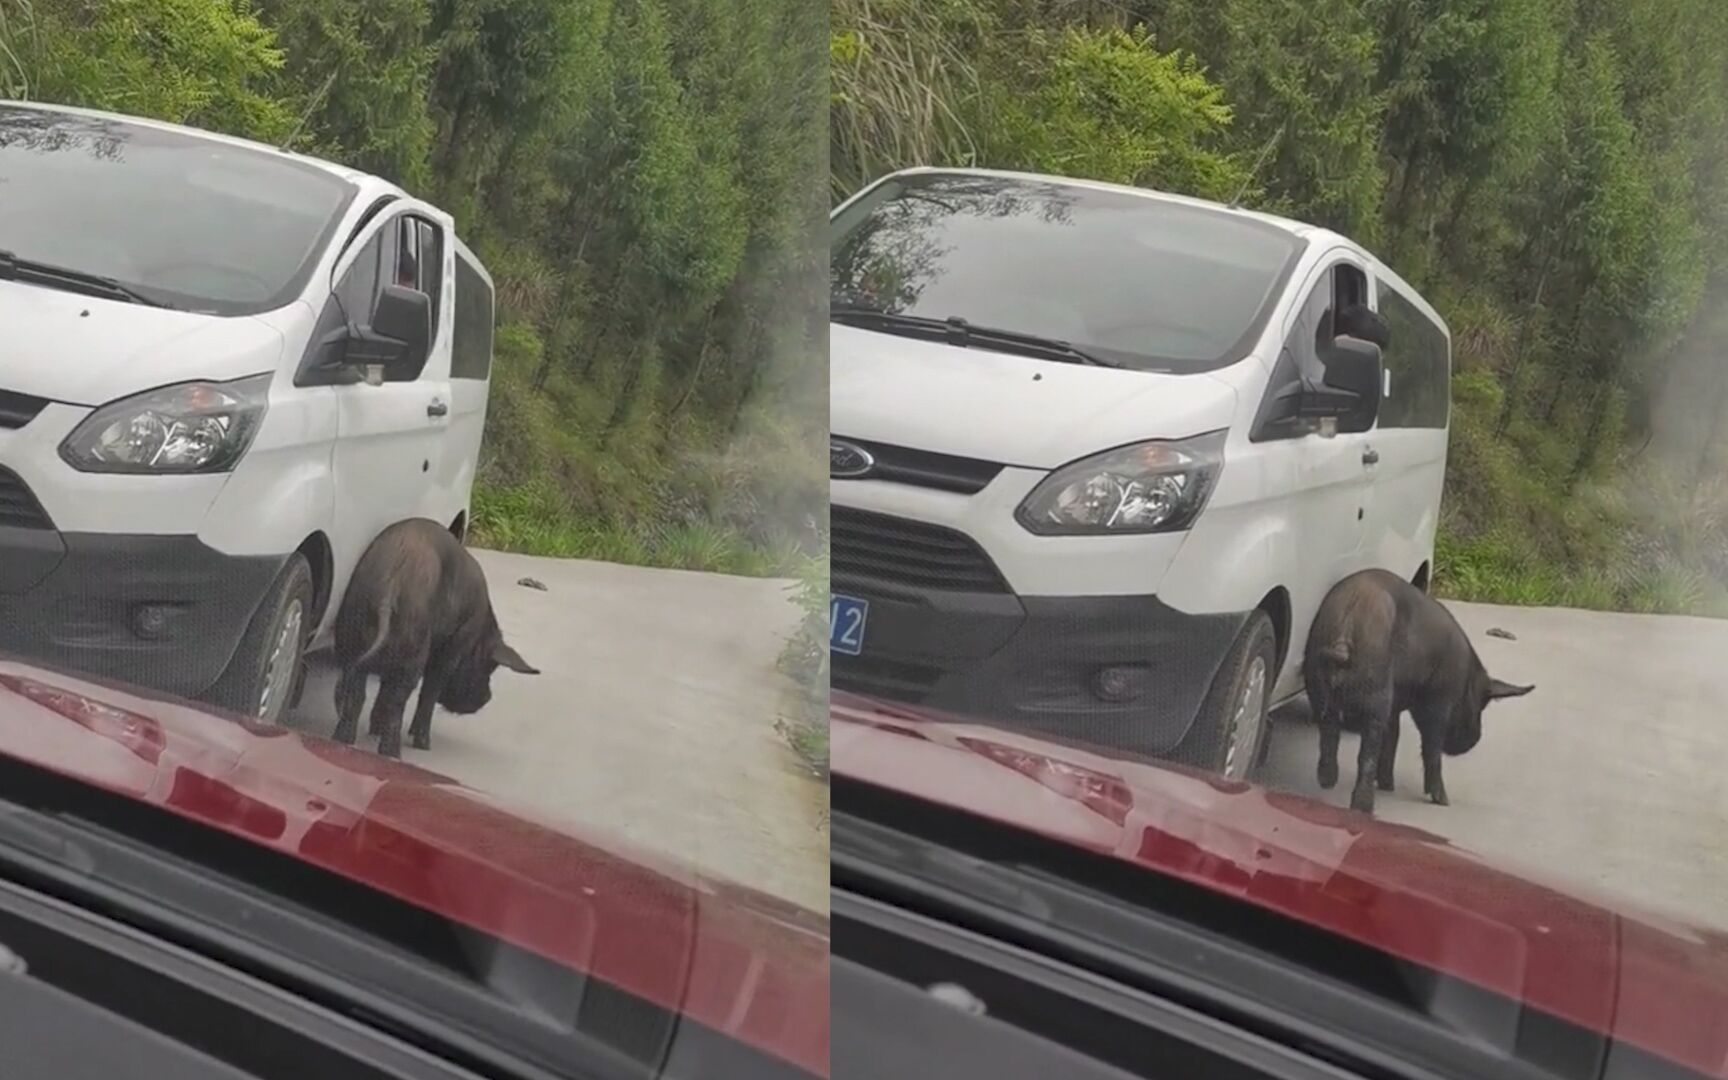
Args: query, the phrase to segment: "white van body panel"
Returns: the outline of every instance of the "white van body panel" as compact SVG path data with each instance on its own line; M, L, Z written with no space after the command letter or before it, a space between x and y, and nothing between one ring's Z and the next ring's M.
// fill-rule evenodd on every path
M1326 229L1164 194L1085 181L981 170L917 169L894 175L934 173L1015 178L1196 205L1278 226L1306 242L1257 340L1235 361L1215 370L1177 375L1096 367L945 344L832 322L830 329L832 436L1004 465L980 492L965 494L890 480L836 478L830 485L833 506L945 527L976 543L1020 602L1151 597L1185 615L1229 617L1263 608L1285 617L1283 657L1271 693L1276 702L1301 692L1301 654L1314 615L1333 584L1357 570L1382 566L1411 581L1431 565L1445 468L1447 432L1444 427L1395 427L1254 441L1250 436L1288 340L1314 288L1339 263L1360 271L1369 305L1393 288L1444 335L1445 322L1412 288L1362 247ZM1122 536L1036 536L1020 524L1014 512L1054 468L1140 441L1180 439L1227 429L1221 470L1203 510L1186 531ZM967 601L955 601L940 611L946 627L962 626ZM877 583L884 601L905 604L905 590ZM1070 705L1048 707L1041 722L1055 723ZM851 593L837 562L836 593ZM866 188L834 212L835 218L872 189ZM936 704L965 711L939 694ZM915 659L892 653L894 664Z
M348 206L312 259L304 287L284 304L258 314L225 316L135 303L0 279L0 392L46 400L38 412L19 428L0 424L0 475L14 473L68 546L81 537L112 537L113 542L196 539L215 557L284 562L295 550L307 551L324 602L314 643L325 643L353 567L377 533L396 521L420 516L453 526L467 515L485 421L490 372L453 381L451 352L456 320L456 253L462 250L490 294L492 282L477 258L456 238L452 216L383 180L346 167L195 129L95 111L4 102L8 108L38 109L163 130L312 165L353 185ZM412 381L315 385L301 373L337 284L367 243L410 214L435 226L441 253L435 270L439 287L431 347L423 371ZM133 475L78 471L60 456L64 440L98 408L171 385L196 381L222 382L269 374L268 405L247 449L230 471L195 475ZM29 599L0 595L0 609ZM63 604L68 583L58 581L55 601ZM225 617L249 617L224 601ZM100 647L118 656L111 632ZM182 679L174 692L200 692Z

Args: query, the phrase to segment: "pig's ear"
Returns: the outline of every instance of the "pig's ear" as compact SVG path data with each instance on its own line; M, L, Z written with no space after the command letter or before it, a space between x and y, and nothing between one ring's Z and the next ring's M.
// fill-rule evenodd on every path
M1534 685L1520 686L1514 685L1495 678L1490 678L1489 701L1526 695L1534 689Z
M500 640L493 651L493 658L501 665L521 674L536 675L540 673L537 669L528 664L510 645Z

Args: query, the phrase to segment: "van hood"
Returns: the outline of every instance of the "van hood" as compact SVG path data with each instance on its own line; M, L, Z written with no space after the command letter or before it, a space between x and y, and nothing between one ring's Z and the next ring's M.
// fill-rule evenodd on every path
M0 281L0 388L77 405L95 406L155 387L202 378L232 379L276 368L283 349L283 336L264 319L251 317L226 318L92 297L9 281Z
M1180 438L1228 427L1237 409L1234 388L1210 374L1173 375L1072 364L920 340L830 324L831 431L836 435L1031 468L1053 469L1090 454L1149 438Z

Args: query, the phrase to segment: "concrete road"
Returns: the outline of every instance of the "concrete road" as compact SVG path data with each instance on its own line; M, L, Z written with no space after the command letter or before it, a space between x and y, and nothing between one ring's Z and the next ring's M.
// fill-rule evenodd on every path
M725 879L746 883L815 911L827 912L826 788L809 773L774 728L788 702L789 682L773 665L799 616L781 582L477 551L507 640L542 672L538 677L497 672L491 705L473 717L435 713L429 752L404 747L404 758L529 810L540 818L614 836ZM335 726L333 670L316 663L293 726L328 736ZM546 592L520 586L525 576L546 584Z
M1406 716L1398 754L1395 792L1378 794L1376 816L1442 834L1468 848L1535 871L1550 880L1594 887L1653 909L1718 927L1728 923L1728 621L1451 604L1492 675L1537 687L1528 697L1498 702L1484 713L1484 738L1468 755L1445 759L1444 772L1451 806L1437 807L1423 799L1416 729ZM1272 755L1258 778L1263 783L1345 804L1355 776L1356 739L1346 734L1340 753L1340 783L1331 793L1321 792L1314 779L1318 736L1300 709L1275 726ZM1492 626L1514 633L1515 642L1485 635Z

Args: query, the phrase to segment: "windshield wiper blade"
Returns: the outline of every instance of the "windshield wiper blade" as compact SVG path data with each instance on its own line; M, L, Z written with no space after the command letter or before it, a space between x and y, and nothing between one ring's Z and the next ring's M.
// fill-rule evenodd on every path
M91 293L151 307L168 308L172 306L147 296L133 288L112 278L92 273L18 257L10 251L0 250L0 280L19 280L75 292Z
M831 304L830 319L850 324L892 330L908 330L941 335L950 343L964 347L975 344L1028 352L1063 361L1119 369L1121 364L1063 340L1017 331L979 325L957 316L940 319L896 313L859 305Z

